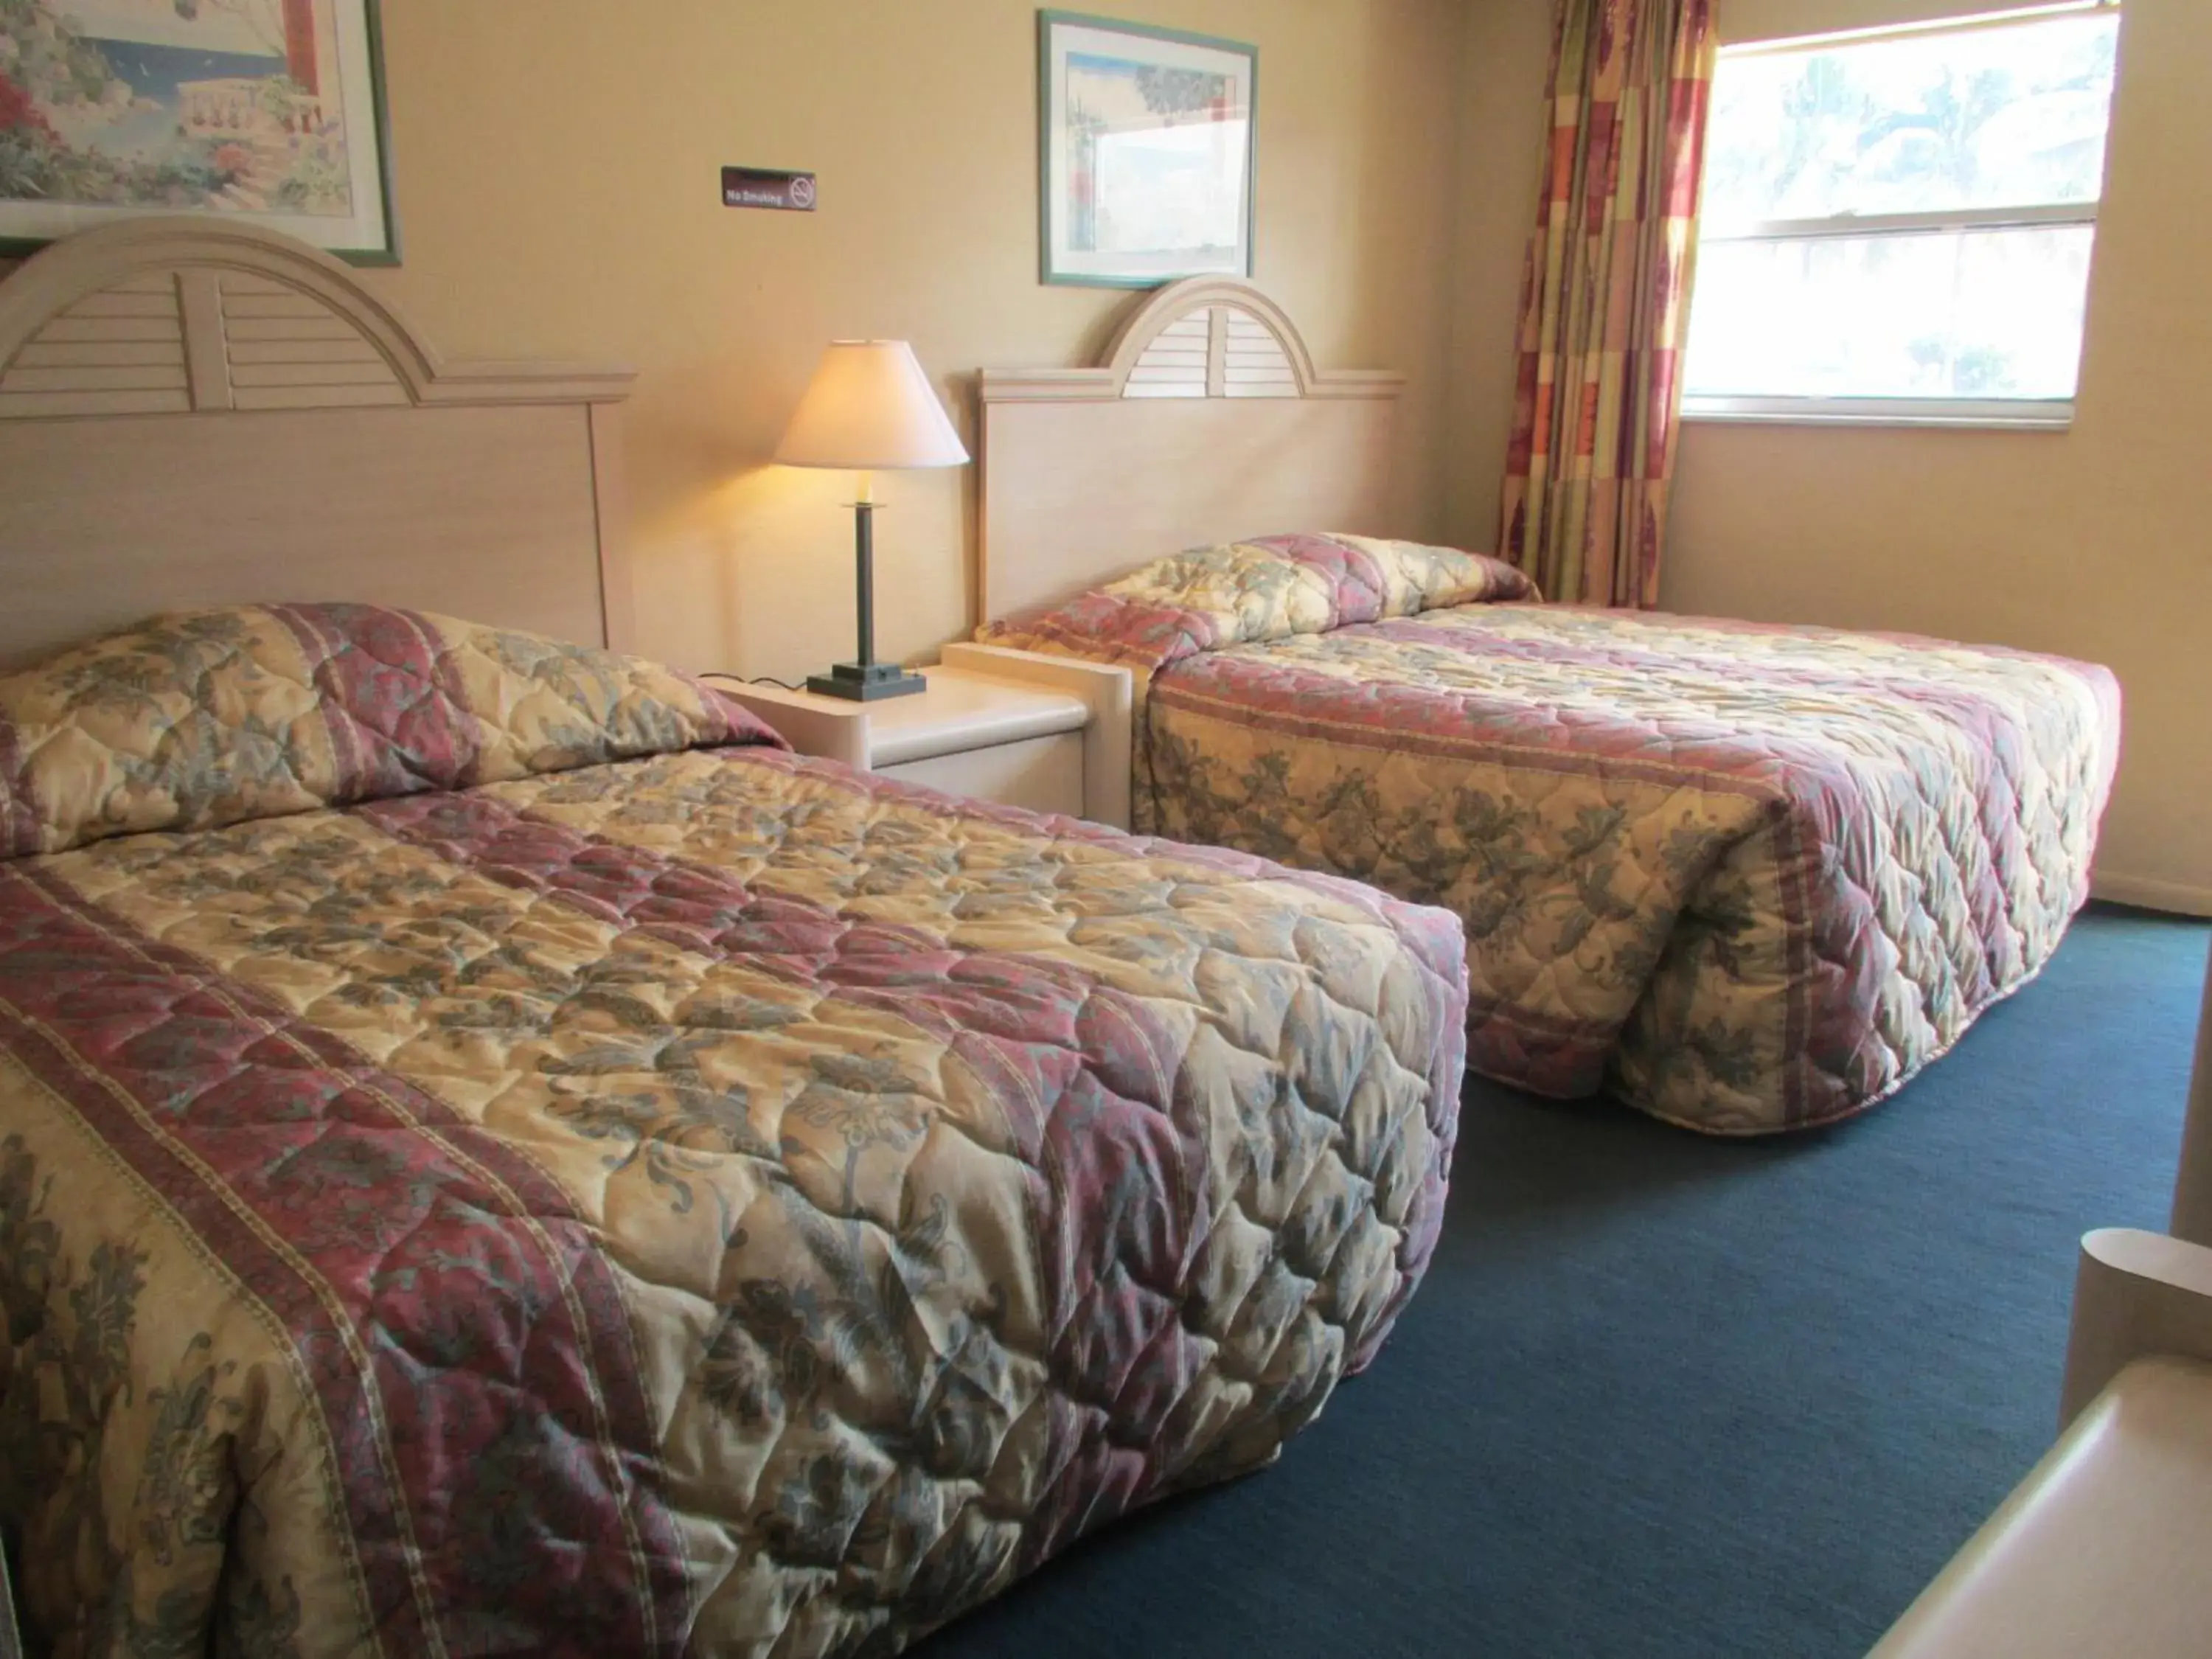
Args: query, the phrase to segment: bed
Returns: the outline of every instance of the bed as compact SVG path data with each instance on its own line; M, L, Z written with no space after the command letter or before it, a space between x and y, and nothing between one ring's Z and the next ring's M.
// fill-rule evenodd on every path
M740 708L691 678L610 650L605 447L619 376L457 372L425 354L378 359L399 396L368 406L11 414L0 401L0 475L39 499L33 528L89 568L0 621L0 1509L28 1626L58 1653L892 1653L1084 1534L1164 1494L1263 1467L1376 1353L1432 1250L1446 1191L1463 1059L1465 971L1455 920L1326 877L950 799L787 752ZM17 470L49 421L84 426L85 465L171 444L221 470L338 441L410 499L408 558L476 548L484 622L410 607L330 544L367 534L301 489L212 531L142 475L84 501ZM398 325L324 257L255 231L100 231L40 258L49 316L189 294L203 276L295 297L316 337ZM173 607L112 627L118 558ZM507 501L485 448L544 488ZM483 448L416 440L453 411ZM581 644L511 625L550 606ZM326 584L340 596L267 603L270 584Z
M2097 833L2119 755L2119 687L2100 666L1929 640L1547 605L1519 572L1488 558L1378 534L1241 535L1236 526L1339 523L1384 530L1398 514L1385 462L1399 387L1386 377L1320 374L1285 316L1243 284L1211 280L1163 293L1138 310L1097 369L984 375L985 605L981 647L1121 661L1136 671L1131 813L1138 828L1351 877L1459 914L1469 937L1473 1068L1547 1097L1609 1093L1667 1121L1716 1134L1758 1135L1832 1123L1887 1098L2045 964L2087 892Z

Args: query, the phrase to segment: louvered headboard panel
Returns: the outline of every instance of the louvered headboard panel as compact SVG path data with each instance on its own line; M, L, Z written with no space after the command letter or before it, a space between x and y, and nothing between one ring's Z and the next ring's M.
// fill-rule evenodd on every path
M1303 395L1297 368L1285 340L1249 307L1224 301L1183 313L1161 329L1133 363L1121 394L1127 398L1296 398Z
M1096 368L981 372L980 610L986 619L1065 599L1166 554L1215 542L1299 529L1402 534L1401 491L1394 472L1395 411L1403 382L1396 374L1317 371L1300 333L1274 301L1249 283L1198 277L1159 290L1129 317Z
M252 273L226 272L215 275L226 374L207 388L212 397L228 396L229 407L243 410L345 406L399 406L410 402L406 386L374 340L314 298L277 281Z
M191 409L181 308L175 279L164 273L131 279L76 302L40 326L17 350L0 376L0 417L85 413L181 413Z
M23 343L0 377L0 416L155 414L198 411L406 405L410 400L406 385L372 336L319 298L285 283L252 272L195 269L132 276L77 301L47 321Z
M631 604L618 527L613 410L630 386L629 371L568 365L447 363L345 265L289 238L201 218L131 221L55 244L0 283L0 669L164 608L283 599L343 599L436 610L595 642L627 643Z

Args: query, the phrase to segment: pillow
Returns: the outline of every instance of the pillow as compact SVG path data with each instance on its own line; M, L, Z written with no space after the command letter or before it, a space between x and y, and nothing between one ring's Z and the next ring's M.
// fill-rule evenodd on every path
M156 830L190 830L398 795L456 788L699 746L783 744L767 726L708 687L665 668L618 654L413 611L336 604L230 607L167 615L84 645L0 681L0 857L58 852L110 836Z
M1278 639L1465 604L1542 598L1523 573L1493 558L1445 548L1337 534L1304 534L1273 537L1190 551L1163 559L1073 600L986 624L975 635L980 641L1127 663L1146 673L1209 649Z

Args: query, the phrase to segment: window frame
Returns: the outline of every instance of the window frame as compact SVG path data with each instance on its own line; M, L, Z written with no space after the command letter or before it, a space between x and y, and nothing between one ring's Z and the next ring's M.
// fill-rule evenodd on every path
M1698 394L1684 392L1681 418L1699 422L2064 430L2074 422L2077 399L1814 397L1771 394ZM1948 210L1887 215L1846 214L1811 219L1741 222L1721 226L1701 225L1697 244L1700 255L1708 247L1784 242L2063 228L2087 229L2095 241L2103 192L2089 202ZM2052 3L1912 25L1742 43L1722 47L1723 59L1813 52L1905 39L1926 39L2035 25L2066 16L2119 12L2121 0L2063 0Z

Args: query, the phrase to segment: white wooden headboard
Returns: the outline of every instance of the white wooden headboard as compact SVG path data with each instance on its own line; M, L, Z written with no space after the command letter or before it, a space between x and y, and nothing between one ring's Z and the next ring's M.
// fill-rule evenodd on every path
M985 620L1063 599L1164 555L1218 542L1295 530L1403 534L1401 493L1393 475L1395 415L1403 378L1392 373L1318 371L1299 332L1279 306L1248 282L1201 276L1154 293L1123 325L1098 366L1077 369L984 370L980 376L981 546L978 589Z
M47 247L0 285L0 669L167 608L258 600L344 599L428 609L592 642L628 643L633 601L621 552L614 411L634 377L625 369L520 363L448 364L338 260L275 233L198 217L120 222Z

